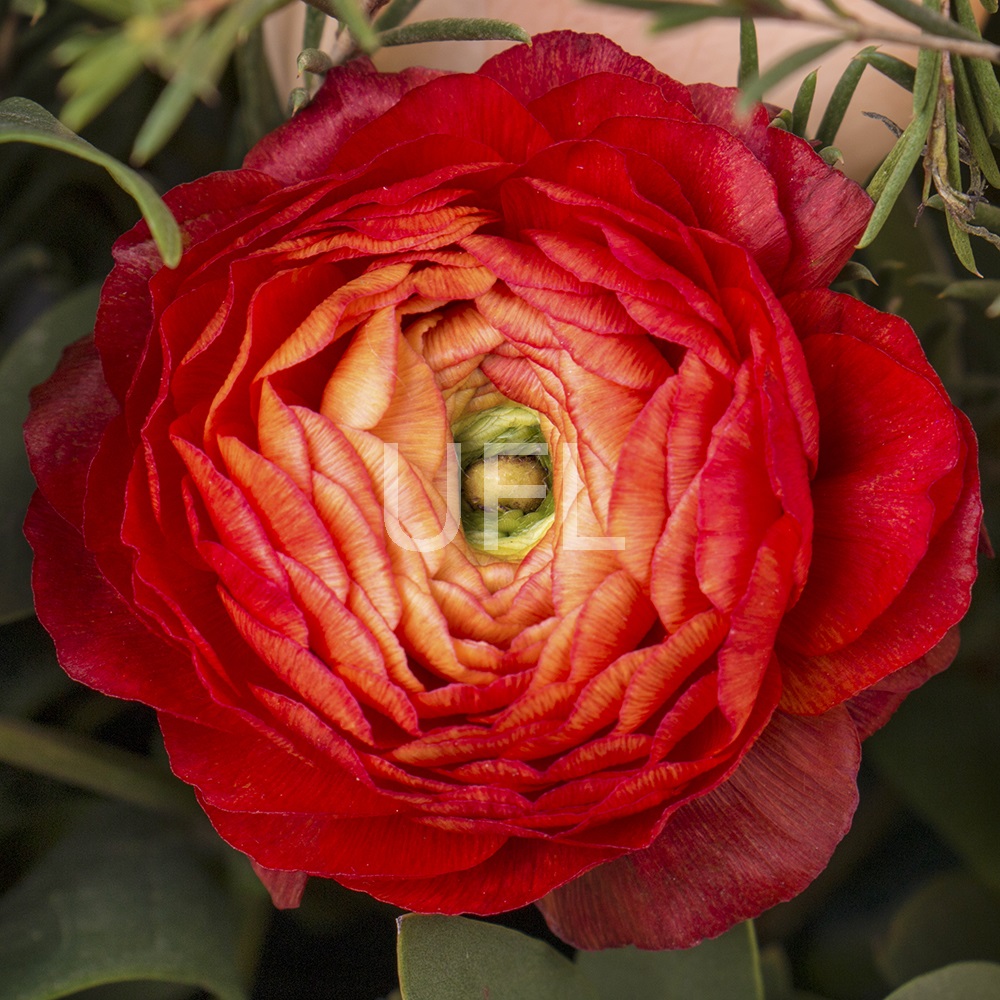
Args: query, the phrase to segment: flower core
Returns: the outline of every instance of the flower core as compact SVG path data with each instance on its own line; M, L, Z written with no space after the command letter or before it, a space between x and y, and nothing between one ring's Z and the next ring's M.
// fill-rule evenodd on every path
M452 436L456 446L462 485L462 527L467 542L478 551L504 560L519 561L544 535L555 520L555 508L552 484L552 464L537 412L511 402L462 417L452 427Z

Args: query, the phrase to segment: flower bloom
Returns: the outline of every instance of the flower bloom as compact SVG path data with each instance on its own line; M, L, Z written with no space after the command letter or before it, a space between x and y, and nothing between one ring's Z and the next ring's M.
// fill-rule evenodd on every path
M770 127L763 107L739 119L732 90L681 85L600 37L555 32L500 54L474 74L376 73L362 60L331 72L314 104L251 151L242 170L208 176L167 196L186 236L179 268L163 270L143 225L119 241L93 339L75 346L36 397L27 436L40 489L29 513L38 609L70 674L100 690L156 707L170 759L225 839L250 856L280 899L293 901L299 873L325 876L413 911L494 913L537 901L556 932L578 946L686 946L801 890L825 864L855 808L859 739L882 724L907 691L950 661L972 581L980 514L973 439L904 322L829 290L871 213L868 198L795 136Z

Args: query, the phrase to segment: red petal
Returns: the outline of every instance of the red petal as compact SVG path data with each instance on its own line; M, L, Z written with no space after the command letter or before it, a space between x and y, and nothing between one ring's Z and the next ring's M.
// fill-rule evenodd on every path
M779 294L793 290L826 286L833 280L850 257L872 211L872 201L857 184L826 164L807 143L790 133L767 127L768 115L760 105L750 116L736 115L737 91L707 83L690 87L696 113L702 120L719 125L744 141L761 160L777 183L780 212L787 221L793 249L787 267L779 274L768 275Z
M919 687L936 674L950 665L959 650L959 632L956 626L950 630L940 642L919 659L882 679L871 687L848 700L845 704L858 728L861 739L865 739L884 725L909 693Z
M251 864L254 871L271 896L273 905L279 909L298 908L309 876L303 872L288 871L288 872L265 868L251 859Z
M389 878L338 877L339 882L397 906L417 912L493 914L508 911L536 901L554 886L564 883L582 871L620 853L619 849L581 847L521 838L511 838L491 857L473 869L442 874L431 878L401 880Z
M646 949L686 948L801 892L820 872L849 826L857 800L856 775L860 753L856 730L846 710L837 710L819 718L805 719L777 714L730 778L712 792L678 809L654 845L599 867L549 894L537 904L554 932L574 947L595 949L633 944Z
M244 162L244 167L262 171L289 185L321 173L344 142L360 128L393 107L406 92L441 75L439 71L419 68L406 70L398 74L379 73L366 59L355 59L330 71L325 78L324 84L309 106L287 123L264 138L250 151Z
M112 588L95 564L94 557L84 549L81 534L63 519L37 492L28 511L24 530L36 554L33 570L33 583L39 619L53 637L61 666L77 681L117 697L140 701L157 708L197 714L208 699L203 689L197 684L189 657L146 629Z
M645 60L627 53L611 40L600 35L558 31L534 36L530 45L514 46L487 61L478 72L498 82L526 105L555 88L595 73L613 73L658 86L666 98L690 108L687 88L658 70Z
M63 517L78 526L82 524L84 495L89 468L106 426L119 409L105 382L99 357L92 338L87 338L67 348L55 373L31 393L31 413L25 425L25 440L34 476L44 496Z

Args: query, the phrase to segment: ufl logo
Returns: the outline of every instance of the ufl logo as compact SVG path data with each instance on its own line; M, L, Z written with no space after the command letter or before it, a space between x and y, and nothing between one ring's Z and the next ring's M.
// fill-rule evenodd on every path
M462 529L462 493L461 444L453 443L446 453L447 469L446 511L443 524L435 535L416 538L404 527L400 517L401 472L398 444L384 443L383 450L384 525L389 538L404 550L428 553L441 550L453 541ZM485 551L498 551L500 547L500 521L505 504L510 507L510 500L544 500L548 490L544 484L512 482L501 475L501 460L509 457L549 456L548 446L543 443L498 443L485 444L483 451L481 477L479 481L483 519L482 543L477 545ZM584 489L572 447L565 443L560 446L559 463L561 486L556 514L561 526L561 546L571 550L622 550L625 546L624 536L593 536L579 534L579 499Z

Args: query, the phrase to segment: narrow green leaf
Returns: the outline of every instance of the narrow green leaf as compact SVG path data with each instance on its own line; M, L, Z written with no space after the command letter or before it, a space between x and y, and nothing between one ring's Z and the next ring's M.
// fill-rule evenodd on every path
M970 239L968 232L961 227L950 213L946 213L946 223L950 241L957 258L966 270L973 274L982 277L977 267Z
M896 200L921 156L933 118L940 79L940 53L923 50L919 54L914 86L914 117L869 183L867 191L876 202L876 206L858 246L863 249L873 241L884 224Z
M11 10L19 15L29 17L34 23L43 16L47 8L46 0L13 0L11 6Z
M875 47L867 47L853 57L848 64L834 88L828 102L816 134L816 138L822 146L832 146L870 56L875 52Z
M905 89L912 92L915 84L915 67L901 59L876 50L871 53L867 60L868 64L885 76Z
M892 992L885 1000L1000 1000L1000 964L985 962L966 962L954 964L919 977Z
M63 151L103 167L121 188L136 200L166 265L173 268L179 262L182 250L180 229L170 212L149 183L136 172L90 144L61 124L41 106L24 98L12 97L0 102L0 142L22 141Z
M190 51L153 106L136 136L131 155L133 163L144 164L165 145L195 102L210 95L233 53L237 42L261 22L265 16L284 5L288 0L239 0L223 12L195 41Z
M857 261L851 260L845 265L835 279L835 283L853 281L863 281L875 285L879 284L878 283L871 271L863 264Z
M981 306L988 306L1000 296L1000 280L994 279L960 279L949 283L940 291L940 297L946 299L951 298L975 303Z
M939 94L939 99L943 99L945 110L945 137L947 164L947 182L953 191L961 192L963 183L962 179L957 116L954 90L942 84ZM960 262L970 273L981 276L976 264L968 232L952 212L947 212L946 217L948 233L954 251ZM952 66L957 60L948 60Z
M686 950L653 952L627 948L577 953L576 964L597 987L600 1000L664 1000L675 997L702 1000L764 1000L763 982L755 935L751 922L746 922L718 937Z
M974 223L995 232L1000 232L1000 206L992 205L986 202L981 202L977 207L975 212Z
M3 484L3 501L0 505L0 624L31 615L33 610L30 577L32 554L22 532L23 520L35 485L26 457L21 429L29 410L28 396L30 388L47 378L54 368L63 348L92 331L99 293L99 288L89 286L71 295L46 312L18 337L0 359L0 480Z
M379 42L385 47L436 41L497 40L508 40L522 42L530 42L530 35L517 25L501 20L481 18L445 18L411 23L379 33Z
M762 98L768 91L788 76L805 66L811 64L843 42L842 38L833 38L809 45L794 51L776 63L754 80L748 81L743 90L740 105L745 109Z
M737 86L742 89L749 81L759 75L759 62L758 47L755 23L752 17L742 17L740 23L740 57Z
M460 917L409 915L399 918L397 946L400 986L403 1000L466 1000L488 996L492 1000L598 1000L592 986L574 964L546 943L512 930L488 923Z
M302 50L315 49L320 47L327 20L327 15L317 8L307 4L304 18Z
M877 5L922 29L932 35L965 40L983 41L979 32L968 29L942 15L929 7L906 0L873 0Z
M982 59L967 59L973 92L980 110L981 119L988 137L993 138L995 133L1000 130L1000 82L998 82L994 64ZM956 13L960 24L967 29L978 34L979 30L974 11L969 0L954 0ZM993 11L997 6L994 0ZM983 3L989 9L989 3Z
M920 158L930 124L931 112L925 118L913 120L874 176L867 189L870 196L877 202L867 227L858 244L859 249L868 246L877 236L904 186Z
M142 51L124 31L114 30L77 59L60 79L60 89L69 95L60 113L61 121L72 131L80 131L102 111L137 77L144 67ZM60 46L54 56L59 59Z
M815 93L818 74L815 70L806 75L799 88L793 105L792 112L791 131L795 134L806 138L809 118ZM825 146L831 143L824 143Z
M194 815L197 809L190 791L178 781L155 766L146 758L111 747L69 732L10 717L0 716L0 760L39 775L61 781L120 801L163 812Z
M80 0L79 6L107 20L118 22L124 21L132 14L134 9L131 0Z
M924 49L918 55L917 64L914 81L914 113L918 114L924 109L929 108L933 111L936 103L940 80L941 53Z
M374 23L375 32L384 32L396 27L403 23L422 0L392 0L378 16Z
M237 920L233 908L183 835L163 824L163 819L108 805L93 810L18 884L0 899L0 1000L53 1000L102 984L149 981L185 984L206 990L220 1000L247 1000L235 965Z
M721 3L717 4L689 3L682 0L673 0L664 5L653 22L650 30L654 32L662 32L713 18L741 18L745 16L746 8L738 4Z

